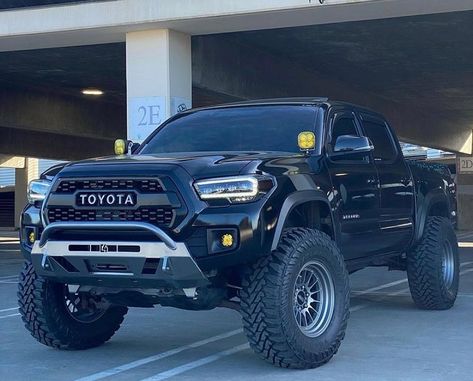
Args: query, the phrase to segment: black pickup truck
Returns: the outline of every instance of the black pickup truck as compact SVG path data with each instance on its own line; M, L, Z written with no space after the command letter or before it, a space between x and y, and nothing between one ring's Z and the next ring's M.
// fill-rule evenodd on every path
M337 352L348 322L350 295L348 274L372 265L407 271L413 301L423 309L448 309L455 303L459 282L459 264L457 242L453 227L456 213L455 187L448 170L441 166L405 161L393 131L382 115L354 105L317 98L256 101L190 110L175 115L156 129L140 146L116 141L116 156L75 162L50 170L29 185L29 203L22 214L21 247L25 260L18 291L20 310L27 329L40 343L60 349L82 349L97 346L110 339L122 322L128 307L170 306L194 310L228 307L241 312L244 329L252 348L266 360L281 367L310 368L324 364Z

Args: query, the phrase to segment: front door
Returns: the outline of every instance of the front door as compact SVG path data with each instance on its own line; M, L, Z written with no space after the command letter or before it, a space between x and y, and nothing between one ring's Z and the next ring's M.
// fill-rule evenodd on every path
M351 155L332 155L336 140L339 136L346 135L361 136L361 130L358 122L353 112L344 110L339 112L333 111L329 119L329 134L326 149L328 158L327 164L332 183L336 209L340 226L340 248L346 259L353 259L374 254L379 250L379 194L378 174L370 153Z
M364 133L372 142L374 146L373 158L379 175L380 187L380 217L379 221L383 239L383 252L399 252L404 251L412 237L414 225L414 197L413 193L414 187L410 171L404 159L399 146L396 142L390 129L385 121L373 115L362 113L361 117Z

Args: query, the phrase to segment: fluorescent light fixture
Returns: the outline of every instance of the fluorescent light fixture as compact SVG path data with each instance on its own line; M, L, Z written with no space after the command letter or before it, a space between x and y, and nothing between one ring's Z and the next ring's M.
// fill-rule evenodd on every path
M82 94L86 95L99 96L104 94L104 92L102 90L93 88L89 88L81 90Z

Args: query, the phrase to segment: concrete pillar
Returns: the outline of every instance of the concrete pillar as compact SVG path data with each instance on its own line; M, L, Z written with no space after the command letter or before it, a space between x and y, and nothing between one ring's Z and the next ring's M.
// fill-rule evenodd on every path
M459 156L456 163L457 173L456 177L457 191L458 226L460 230L473 230L473 156Z
M39 178L39 164L38 159L28 158L25 160L25 164L24 168L16 168L15 171L15 226L17 229L20 225L20 216L23 209L27 202L27 188L29 181Z
M127 73L127 84L128 138L134 141L141 142L161 123L169 117L179 111L191 107L192 88L191 39L189 35L167 29L160 29L127 33L126 38Z

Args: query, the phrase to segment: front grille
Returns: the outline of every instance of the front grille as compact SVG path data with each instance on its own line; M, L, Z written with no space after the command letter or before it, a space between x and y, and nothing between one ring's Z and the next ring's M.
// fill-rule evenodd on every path
M91 178L59 179L52 189L44 209L44 215L47 223L75 221L80 222L104 222L108 221L145 222L163 228L172 228L181 222L187 214L187 209L175 184L168 175L154 178ZM132 207L123 205L91 206L77 205L77 192L94 194L101 193L131 192L136 193L136 205Z
M47 214L49 222L74 221L133 221L146 222L155 225L168 227L172 224L174 216L174 210L170 207L161 207L153 208L149 207L143 208L139 208L135 210L98 210L76 209L68 207L56 207L47 210Z
M84 180L62 180L58 185L54 193L73 193L78 190L108 190L112 191L119 190L135 190L142 193L160 193L164 192L163 186L158 179L109 179L101 180L91 179L93 180L86 179Z

